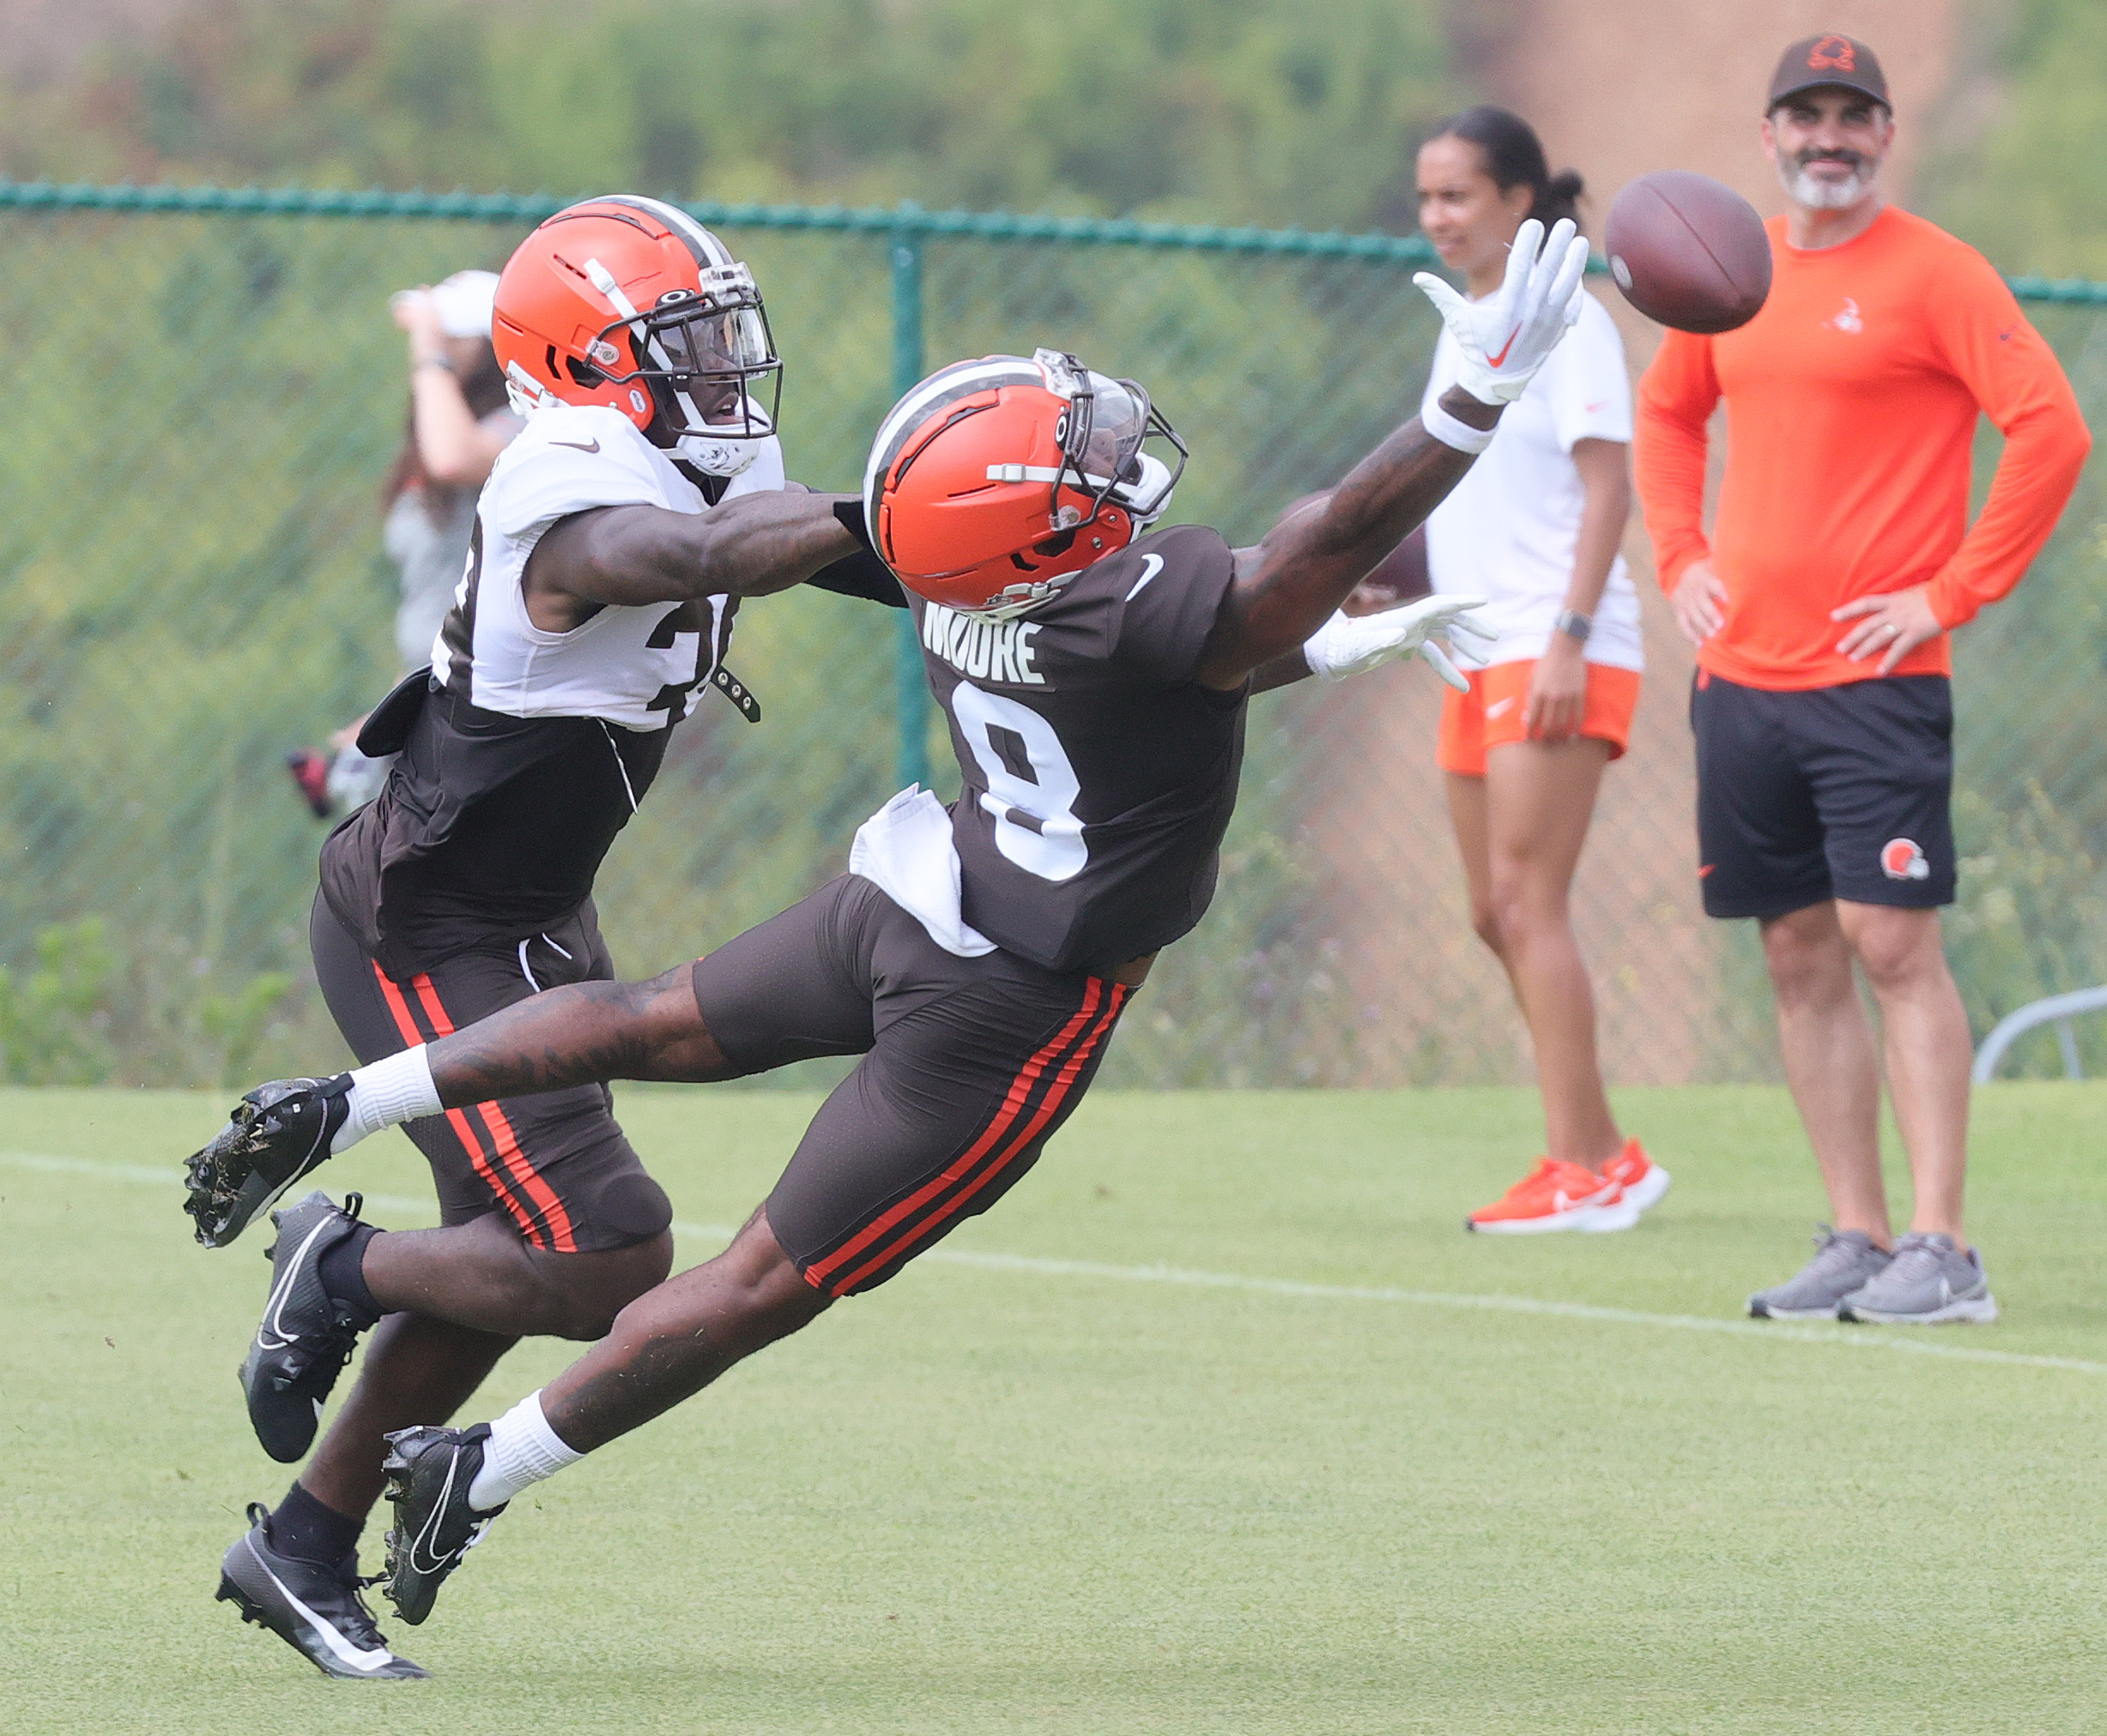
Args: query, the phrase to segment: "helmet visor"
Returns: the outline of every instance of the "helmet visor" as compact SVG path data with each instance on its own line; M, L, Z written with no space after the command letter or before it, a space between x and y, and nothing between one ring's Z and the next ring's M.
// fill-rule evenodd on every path
M1135 380L1113 378L1087 369L1076 369L1073 416L1065 450L1069 463L1082 478L1084 491L1100 501L1113 499L1145 523L1162 511L1184 468L1185 449L1168 424L1156 413L1145 390ZM1175 463L1146 458L1142 447L1153 437L1166 442L1175 451Z
M619 382L640 381L648 385L666 426L675 435L753 440L775 432L782 369L758 295L749 293L728 307L713 296L669 291L651 312L619 321L602 332L590 351L593 360ZM638 364L629 374L611 372L625 335Z
M775 363L768 331L759 308L742 307L646 323L644 332L647 362L675 376L741 375L760 371Z

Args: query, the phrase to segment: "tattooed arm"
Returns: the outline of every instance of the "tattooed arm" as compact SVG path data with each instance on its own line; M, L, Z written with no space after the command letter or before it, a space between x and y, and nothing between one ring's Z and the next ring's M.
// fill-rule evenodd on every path
M600 507L565 517L542 535L528 560L524 578L530 617L544 632L569 632L606 605L688 601L712 595L760 596L789 589L860 550L861 546L834 511L836 502L852 498L807 492L767 490L731 498L706 513L688 514L642 504Z
M706 1081L731 1077L736 1074L704 1023L695 1001L689 965L645 983L589 982L549 989L430 1043L427 1055L443 1104L448 1108L615 1080Z

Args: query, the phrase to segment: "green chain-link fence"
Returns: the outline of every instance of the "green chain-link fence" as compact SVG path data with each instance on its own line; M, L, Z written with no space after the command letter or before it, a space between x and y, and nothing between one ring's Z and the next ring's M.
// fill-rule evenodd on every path
M391 681L393 574L379 548L379 490L405 416L402 340L384 312L390 291L501 259L550 200L0 186L0 320L9 384L0 513L0 1078L199 1082L324 1064L340 1049L308 977L304 935L319 833L285 779L283 751L324 739ZM783 433L792 475L821 487L854 487L877 417L925 363L1052 342L1146 382L1194 447L1176 511L1248 540L1291 498L1331 481L1416 403L1435 322L1408 277L1426 252L1412 241L939 214L692 207L735 238L761 281L786 367ZM1119 1084L1392 1084L1526 1078L1526 1049L1499 971L1469 934L1431 747L1438 688L1418 666L1255 701L1249 766L1215 910L1159 966L1107 1068ZM742 611L734 663L766 708L758 729L713 699L680 730L658 789L609 857L599 903L618 960L633 974L705 950L840 870L854 826L910 777L957 785L892 615L820 593L796 593ZM1952 947L1978 1029L2033 995L2107 980L2107 766L2098 690L2107 538L2097 474L2091 473L2056 542L2018 596L1960 637L1960 826L1966 867ZM1607 1066L1620 1082L1766 1077L1775 1067L1767 995L1747 925L1707 925L1696 905L1684 699L1689 661L1644 584L1651 664L1632 753L1611 771L1577 893L1583 941L1597 968ZM2021 285L2089 407L2107 402L2107 288ZM2054 1065L2047 1036L2020 1062Z

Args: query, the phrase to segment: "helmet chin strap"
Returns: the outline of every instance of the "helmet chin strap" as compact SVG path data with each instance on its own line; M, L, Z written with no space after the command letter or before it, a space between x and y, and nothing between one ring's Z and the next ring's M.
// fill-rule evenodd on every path
M506 372L508 400L514 413L524 418L540 408L561 406L562 401L533 378L518 361L507 363Z
M675 457L709 475L724 478L736 477L750 467L759 454L760 439L752 437L738 439L714 439L700 434L686 434L677 438L673 451ZM775 432L769 419L753 398L744 399L743 411L748 425L760 426L764 437ZM675 392L675 396L690 417L699 421L703 418L689 394Z
M1115 487L1110 496L1124 505L1134 520L1137 534L1153 525L1168 508L1171 494L1166 487L1171 474L1168 466L1150 454L1136 454L1141 474L1134 483ZM1135 499L1146 500L1159 494L1152 509L1145 513L1135 509L1134 503Z
M959 613L999 624L1024 615L1051 601L1075 576L1071 573L1056 579L1008 587L999 599L991 599L988 605L979 609L960 609Z
M680 436L673 449L673 457L706 474L724 478L736 477L749 468L758 456L758 440L713 440L693 435Z

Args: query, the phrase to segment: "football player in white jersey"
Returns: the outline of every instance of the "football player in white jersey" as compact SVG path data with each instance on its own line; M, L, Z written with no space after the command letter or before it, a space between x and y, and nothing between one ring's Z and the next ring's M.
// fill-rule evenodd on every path
M394 1434L387 1590L406 1621L421 1622L463 1552L516 1493L699 1391L741 1359L809 1323L838 1297L869 1292L1016 1183L1081 1099L1153 955L1202 919L1234 799L1250 695L1312 673L1337 676L1415 650L1475 601L1448 597L1350 621L1335 612L1363 578L1463 476L1499 420L1576 318L1586 249L1570 224L1523 226L1500 294L1471 305L1422 274L1464 356L1458 384L1372 451L1323 502L1289 514L1258 547L1237 550L1202 525L1153 531L1178 472L1143 446L1153 434L1182 464L1183 448L1135 382L1111 379L1057 352L955 364L910 392L880 428L865 485L868 527L911 596L931 687L949 720L965 791L948 812L925 791L903 792L858 832L847 874L704 959L645 984L583 983L509 1008L481 1024L358 1071L307 1135L345 1145L371 1127L512 1092L574 1089L614 1076L721 1080L824 1052L862 1058L820 1109L772 1192L722 1255L628 1305L600 1346L493 1424Z
M754 721L759 703L724 665L739 601L808 581L904 607L897 584L869 551L859 501L786 486L775 428L780 372L757 286L717 238L673 206L611 197L571 206L538 227L512 256L497 288L492 342L526 423L485 485L465 572L432 657L374 711L360 738L363 752L400 755L383 791L325 843L310 937L319 985L342 1032L361 1061L372 1063L554 987L615 976L590 898L598 862L651 787L672 728L710 684ZM241 1374L252 1425L272 1458L301 1461L357 1334L376 1325L359 1382L287 1497L227 1552L221 1594L332 1675L373 1678L423 1673L388 1649L358 1598L356 1539L379 1490L384 1434L460 1405L520 1335L595 1338L670 1268L669 1203L624 1138L602 1086L484 1102L417 1121L407 1130L430 1162L442 1209L439 1230L384 1235L318 1193L278 1213L270 1301ZM241 1161L239 1137L195 1159L188 1207L207 1246L224 1245L329 1149L308 1136L299 1164L269 1173ZM244 1101L234 1132L321 1125L310 1095L269 1092Z

